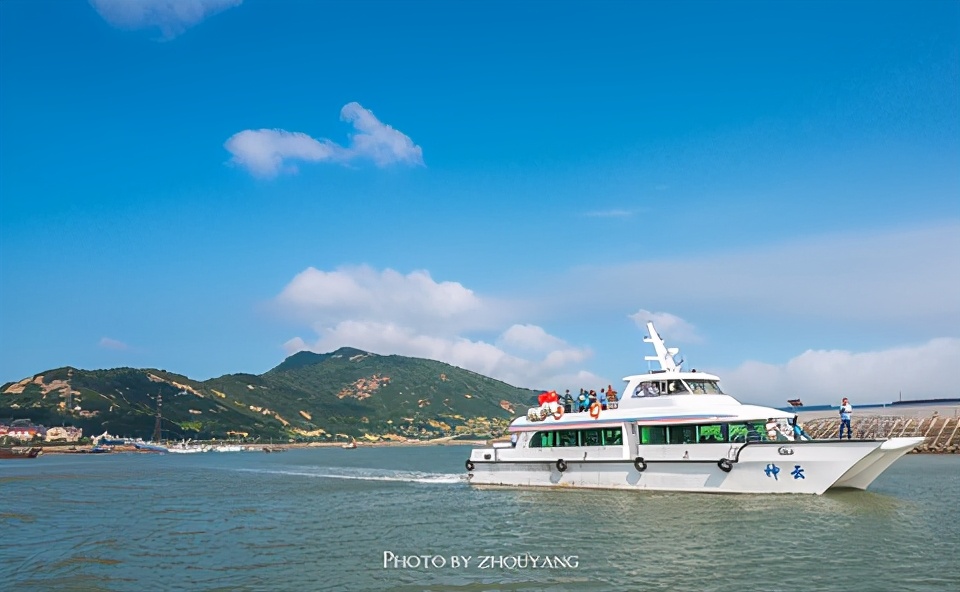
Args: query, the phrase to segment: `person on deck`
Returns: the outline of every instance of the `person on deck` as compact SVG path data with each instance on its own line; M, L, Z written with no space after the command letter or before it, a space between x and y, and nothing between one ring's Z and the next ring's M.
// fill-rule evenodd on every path
M578 412L583 412L588 410L589 406L589 400L585 392L581 388L581 392L578 397Z
M851 419L852 407L849 403L848 398L844 397L839 410L841 422L840 420L839 440L843 440L843 435L844 427L846 427L848 440L852 440Z
M804 431L802 424L800 424L798 416L795 416L789 420L792 427L795 441L808 440L813 439Z
M601 410L606 410L608 405L608 398L603 388L598 395L597 401L601 406Z

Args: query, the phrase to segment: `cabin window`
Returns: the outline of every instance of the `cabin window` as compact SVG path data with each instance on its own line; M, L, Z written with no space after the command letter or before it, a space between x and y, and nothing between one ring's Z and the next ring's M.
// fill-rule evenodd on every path
M641 426L641 444L667 444L666 433L666 428L662 426Z
M613 428L582 430L548 431L534 433L530 439L529 448L569 447L588 446L592 447L622 445L622 428Z
M681 426L669 426L668 431L669 444L686 444L695 443L697 440L696 430L697 432L697 426L687 425Z
M744 422L746 423L729 424L729 441L734 443L743 442L755 442L762 441L766 439L761 432L763 426L758 422Z
M724 427L725 425L717 424L715 425L706 425L698 426L698 443L705 443L726 442Z
M534 448L547 448L555 446L554 441L555 432L537 432L532 436L529 447Z
M593 429L589 430L584 430L580 432L580 438L581 446L601 446L601 430L597 429Z
M578 432L574 430L564 430L557 433L559 440L558 446L565 447L576 447L579 445L578 440Z
M622 429L618 427L619 428L608 428L602 430L602 438L604 446L609 446L622 445Z

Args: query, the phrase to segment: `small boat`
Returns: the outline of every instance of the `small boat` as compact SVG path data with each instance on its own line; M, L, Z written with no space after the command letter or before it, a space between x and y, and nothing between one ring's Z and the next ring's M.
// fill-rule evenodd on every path
M356 449L357 445L355 441L352 441L352 442L341 445L341 448L346 449Z
M168 445L168 452L178 454L188 454L206 452L210 449L208 446L197 444L191 444L182 442L177 444Z
M20 447L11 447L9 448L0 448L0 459L22 459L35 458L42 454L42 447L30 447L26 448Z
M239 445L233 445L226 444L222 445L213 446L213 450L217 452L239 452L243 451L243 447Z
M151 443L147 442L135 442L135 448L140 451L151 452L166 453L170 450L165 446L158 444Z
M835 488L865 489L889 466L925 440L921 436L841 441L834 439L797 440L787 427L796 414L769 407L742 403L722 390L717 376L696 370L684 371L675 359L679 349L667 348L651 323L646 323L650 335L643 340L653 345L656 355L644 358L661 368L623 378L626 383L622 398L603 405L596 401L577 412L564 407L554 392L542 394L541 404L512 422L508 431L517 438L514 445L497 445L474 449L465 463L469 482L475 485L528 486L729 493L820 494Z

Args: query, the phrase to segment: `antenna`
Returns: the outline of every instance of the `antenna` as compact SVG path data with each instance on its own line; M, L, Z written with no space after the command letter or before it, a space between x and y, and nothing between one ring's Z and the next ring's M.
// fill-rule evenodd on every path
M647 321L647 326L649 333L649 337L644 337L643 342L652 343L656 352L656 356L645 356L645 361L658 361L663 371L679 371L680 365L675 362L674 357L680 350L677 348L667 348L662 339L657 332L652 322Z
M162 438L161 433L162 411L162 393L158 391L157 402L157 407L154 431L153 441L159 443Z

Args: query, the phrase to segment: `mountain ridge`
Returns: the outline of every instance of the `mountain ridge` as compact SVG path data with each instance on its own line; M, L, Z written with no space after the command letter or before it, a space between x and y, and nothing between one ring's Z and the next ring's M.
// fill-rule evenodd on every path
M153 434L158 398L162 399L163 433L170 438L225 438L238 436L306 440L338 440L360 438L371 440L425 439L444 436L483 437L499 436L518 409L533 404L537 391L512 386L492 378L439 361L395 355L380 355L347 346L328 353L297 352L263 374L234 373L201 381L162 369L126 367L94 370L65 367L52 369L0 386L0 419L27 419L46 425L76 425L88 435L107 431L115 435L149 437Z

